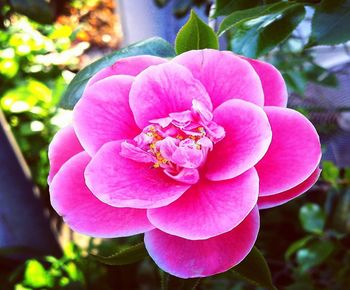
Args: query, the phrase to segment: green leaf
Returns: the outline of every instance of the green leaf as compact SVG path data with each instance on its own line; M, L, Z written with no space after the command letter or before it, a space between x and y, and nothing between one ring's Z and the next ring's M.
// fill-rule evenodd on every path
M113 64L118 60L127 57L139 55L152 55L162 57L174 57L175 53L173 47L167 42L159 37L155 37L132 45L107 55L87 66L79 72L76 75L68 86L61 100L60 106L66 109L72 109L81 97L87 83L90 78L95 74L102 69L107 67Z
M148 253L143 242L138 244L133 246L116 253L107 257L91 254L90 255L100 262L107 265L125 265L135 263L143 259L148 256Z
M313 63L310 64L310 65L305 68L305 70L306 76L308 80L319 84L324 86L335 87L338 85L337 79L335 74L324 68Z
M331 219L331 225L332 233L337 239L342 238L343 234L349 235L350 231L350 189L348 185L344 188L339 191L330 191L331 194L335 194L336 196L332 201L333 213ZM329 230L326 232L329 233Z
M267 53L274 48L288 37L303 19L305 16L305 9L303 5L299 4L291 4L284 1L264 7L267 9L261 9L261 7L254 8L244 12L242 11L231 14L220 29L220 33L222 33L228 29L231 29L232 36L231 45L233 51L239 54L242 54L248 57L256 58Z
M196 50L200 49L209 48L218 49L219 47L218 39L214 31L198 17L192 9L189 20L185 24L179 31L176 38L175 43L175 49L177 54L180 54L190 50Z
M199 285L200 279L201 278L186 279L182 279L171 275L165 272L161 271L161 289L164 290L194 290Z
M316 7L315 13L312 20L312 31L310 39L308 46L317 45L333 45L342 43L350 40L350 0L323 0L320 5Z
M33 20L40 23L45 24L49 24L53 23L55 16L55 6L53 1L39 0L10 0L9 2L15 11L19 13L27 16Z
M248 9L256 6L262 3L261 2L260 0L216 0L215 3L215 8L214 17L216 17L222 15L227 15L238 10Z
M318 204L310 203L306 204L300 208L299 214L299 218L304 229L306 231L311 233L320 234L322 233L324 228L326 216L324 212L320 207Z
M219 36L220 36L227 31L244 22L270 13L274 11L274 10L270 11L272 10L274 5L263 5L265 6L261 6L249 9L234 12L225 18L224 19L221 23L217 32ZM282 3L282 9L287 6L285 5L287 4Z
M307 83L307 79L304 71L292 70L289 71L284 73L282 73L283 77L285 80L288 87L288 91L291 92L295 92L301 95L304 95Z
M334 244L331 241L327 240L317 240L312 243L306 247L298 251L297 254L296 258L302 272L304 272L315 266L322 264L332 253L335 248Z
M344 177L350 184L350 168L345 168Z
M285 259L288 260L290 259L292 255L300 249L306 246L314 237L310 235L298 240L290 245L285 253Z
M338 185L338 179L340 172L338 168L335 164L330 161L323 161L322 164L322 176L324 180L330 183L335 187L339 186Z
M259 250L255 246L253 248L246 258L239 264L230 270L235 276L244 280L257 286L264 287L268 289L276 289L273 284L270 270L268 265L265 259Z
M28 260L26 264L26 268L24 274L24 282L23 282L25 286L29 286L35 288L39 288L48 287L52 286L53 282L51 277L49 275L44 267L36 260Z

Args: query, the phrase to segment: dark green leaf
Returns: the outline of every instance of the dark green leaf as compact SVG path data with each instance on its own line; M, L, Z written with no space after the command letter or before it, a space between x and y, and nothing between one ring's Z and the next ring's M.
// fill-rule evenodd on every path
M346 168L344 173L344 177L349 183L350 181L350 168Z
M313 236L307 236L303 238L299 240L298 240L290 245L285 253L285 259L288 260L290 259L292 255L300 249L306 246L313 238Z
M159 7L163 7L167 5L169 1L170 0L154 0L155 4Z
M310 41L308 46L317 45L333 45L345 42L350 40L350 0L323 0L319 6L316 9L312 22L312 31Z
M40 0L10 0L9 2L15 11L19 13L27 16L33 20L43 24L49 24L53 22L55 17L55 8L54 3L56 3L52 1Z
M186 23L179 31L176 38L175 43L175 48L177 55L187 51L208 48L218 49L219 47L218 39L214 31L197 16L196 13L192 10L189 20Z
M191 8L192 2L191 0L179 0L174 3L174 5L173 12L175 16L179 18L183 17L189 12Z
M262 3L261 2L260 0L216 0L215 5L215 10L214 17L216 17L222 15L227 15L231 13L239 10L248 9L256 6Z
M349 235L350 231L350 189L347 185L346 189L342 190L341 191L334 204L335 208L331 223L332 227L335 231L333 233L336 238L340 238L345 234Z
M134 246L133 246L121 251L114 254L106 257L104 256L95 255L91 254L92 258L93 257L100 262L104 264L111 265L119 265L117 266L131 264L139 261L143 259L148 256L147 250L146 249L144 243L140 243Z
M333 243L331 241L327 240L317 240L312 243L306 247L297 251L297 261L300 267L303 272L308 270L313 267L321 264L328 258L333 251L335 247Z
M258 15L252 16L244 20L239 20L237 23L235 17L233 17L233 25L231 31L232 35L231 46L233 51L239 54L242 54L248 57L256 58L267 53L286 39L303 19L305 15L305 9L303 5L299 4L291 4L284 2L282 2L267 6L267 10L263 11Z
M291 70L285 73L282 73L283 77L285 80L288 87L288 91L293 92L295 92L301 95L303 95L305 92L307 82L307 78L306 77L305 72L296 70Z
M165 272L161 271L161 289L164 290L194 290L199 285L200 279L200 278L187 279L183 279L175 277Z
M72 109L81 97L85 87L89 79L95 74L102 69L111 65L119 59L131 56L142 55L152 55L162 57L171 57L175 56L174 50L172 46L167 42L160 38L156 37L135 44L127 47L120 50L107 55L82 69L73 79L69 85L62 98L60 106L66 109Z
M308 79L308 80L319 84L325 86L334 87L338 85L337 79L335 74L324 68L313 63L309 65L311 66L306 67L305 72Z
M240 24L241 24L245 21L251 20L260 16L262 16L271 13L270 8L274 8L269 5L263 5L265 6L261 6L249 9L234 12L225 18L224 19L221 23L218 32L217 32L219 36L220 36L228 30L229 30ZM284 6L285 8L285 4L281 4Z
M303 227L305 231L318 234L322 233L324 228L325 220L326 217L324 212L320 207L318 204L308 203L301 207L299 213L299 218Z
M276 289L273 284L269 267L265 259L258 249L254 247L245 259L238 265L231 269L231 272L237 277L245 280L257 286L264 287L268 289Z

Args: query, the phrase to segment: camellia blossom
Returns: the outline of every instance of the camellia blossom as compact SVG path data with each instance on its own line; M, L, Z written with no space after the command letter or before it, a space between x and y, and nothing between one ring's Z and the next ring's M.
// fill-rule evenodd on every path
M299 112L286 108L287 100L286 86L279 71L268 63L241 57L230 52L207 49L186 52L170 60L152 56L136 56L119 60L113 65L98 72L89 82L82 97L73 109L73 125L59 131L50 145L49 156L51 167L49 178L51 201L54 208L73 230L94 237L113 238L145 233L144 240L147 251L158 266L168 273L183 278L208 276L226 271L243 260L254 246L259 228L259 209L274 207L295 198L310 188L318 179L320 171L318 167L321 155L319 137L313 125Z

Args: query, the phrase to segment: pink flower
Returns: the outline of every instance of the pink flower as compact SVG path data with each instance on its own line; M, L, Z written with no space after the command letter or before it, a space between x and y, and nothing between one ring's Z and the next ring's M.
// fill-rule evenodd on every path
M48 150L51 166L49 179L52 205L73 230L95 237L118 237L145 233L145 245L152 259L165 271L182 278L207 276L226 271L244 259L254 245L259 229L258 208L267 208L282 204L298 196L312 186L319 176L318 164L321 156L319 138L313 125L300 113L286 108L287 96L285 84L279 72L270 64L237 56L232 53L206 49L188 52L169 60L151 56L139 56L123 59L96 74L90 81L82 98L74 108L73 126L58 131Z

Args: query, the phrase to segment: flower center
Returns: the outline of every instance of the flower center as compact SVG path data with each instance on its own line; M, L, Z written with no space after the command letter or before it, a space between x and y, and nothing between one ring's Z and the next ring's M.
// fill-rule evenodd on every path
M132 140L125 141L121 144L122 149L120 154L124 157L140 162L153 163L152 168L162 168L165 174L174 179L186 183L193 184L197 182L199 178L199 170L205 163L208 153L213 149L213 145L221 140L225 137L225 133L224 129L213 121L213 114L200 102L194 99L191 109L181 112L171 113L168 117L152 120L148 126L144 128L142 132Z

